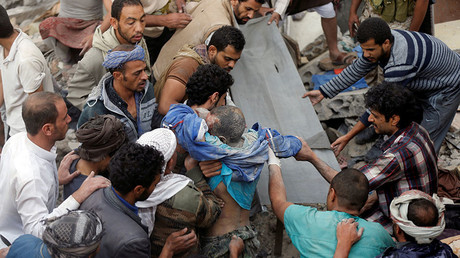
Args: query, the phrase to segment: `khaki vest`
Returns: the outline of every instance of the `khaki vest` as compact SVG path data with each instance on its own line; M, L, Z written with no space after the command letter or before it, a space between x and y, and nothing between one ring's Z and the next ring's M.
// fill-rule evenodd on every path
M383 19L388 23L395 21L402 22L406 20L408 16L412 16L414 11L415 5L415 0L369 0L370 4L372 7L375 13L380 15L382 19Z

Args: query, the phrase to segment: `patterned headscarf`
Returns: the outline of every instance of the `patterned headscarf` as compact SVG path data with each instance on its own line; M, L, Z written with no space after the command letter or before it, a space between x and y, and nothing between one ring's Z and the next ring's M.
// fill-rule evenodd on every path
M159 128L152 131L143 134L136 142L139 144L153 147L162 153L164 157L165 163L161 173L164 173L167 164L174 154L176 149L177 142L174 132L168 129L164 128Z
M445 225L444 213L445 209L444 205L436 194L433 194L433 197L421 191L417 190L410 190L405 192L401 195L393 200L390 205L390 211L393 222L397 224L405 233L415 238L418 244L427 244L432 242L434 238L438 236L444 231ZM416 226L412 221L408 220L407 216L409 204L415 199L426 199L430 201L435 205L438 210L439 215L438 224L432 227L424 227Z
M101 161L107 156L119 149L126 141L127 139L122 122L112 115L100 115L92 118L86 122L77 130L76 135L77 139L81 144L76 153L84 160L95 162Z
M96 213L89 211L77 210L56 218L52 218L45 220L46 228L42 236L44 242L54 257L86 257L95 251L99 245L103 235L103 225L101 220Z
M138 45L136 45L134 49L131 51L117 51L109 50L107 55L103 63L102 64L105 68L110 69L120 68L124 63L131 61L139 60L144 61L145 53L144 49Z

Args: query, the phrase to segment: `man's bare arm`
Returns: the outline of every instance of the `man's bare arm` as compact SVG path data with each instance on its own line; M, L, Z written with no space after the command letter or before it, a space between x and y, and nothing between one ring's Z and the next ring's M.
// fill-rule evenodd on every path
M352 138L354 138L359 132L363 131L366 127L361 121L358 121L352 129L346 134L340 137L330 145L335 155L338 156Z
M308 145L305 140L304 140L300 138L299 139L302 143L302 149L298 152L296 156L295 155L296 160L307 161L309 161L320 173L326 181L330 183L331 181L339 172L330 167L315 154Z
M428 9L429 1L431 0L417 0L415 3L415 5L413 17L409 30L414 31L419 31L420 28L425 16Z
M171 104L176 104L181 102L184 98L186 94L186 88L184 84L179 81L175 79L170 78L166 80L166 81L161 92L159 100L158 110L161 115L166 115L166 114L169 110Z
M354 37L356 32L357 26L355 29L354 24L359 27L359 17L357 14L358 9L360 4L361 4L362 0L352 0L349 13L349 18L348 25L351 37Z
M271 149L269 149L269 158L268 162L269 174L269 195L273 211L279 220L284 223L284 214L287 208L291 205L293 205L293 203L287 201L287 199L285 187L281 173L280 163L278 158L275 155Z

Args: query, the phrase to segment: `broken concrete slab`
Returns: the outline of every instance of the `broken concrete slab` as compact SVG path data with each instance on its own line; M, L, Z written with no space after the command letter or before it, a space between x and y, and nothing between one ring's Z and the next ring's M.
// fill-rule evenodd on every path
M360 117L366 110L364 102L364 95L367 91L367 89L362 89L360 90L345 92L341 93L331 99L324 99L319 103L314 106L320 120L321 121L325 121L331 119L341 118L356 117Z

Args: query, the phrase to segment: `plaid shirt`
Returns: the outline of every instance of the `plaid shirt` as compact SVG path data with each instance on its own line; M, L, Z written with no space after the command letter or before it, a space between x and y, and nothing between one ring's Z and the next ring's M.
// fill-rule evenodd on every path
M389 207L392 200L408 190L417 189L427 193L431 195L437 192L437 177L438 173L437 166L437 159L433 144L426 130L415 122L406 127L400 129L382 144L381 148L384 152L376 161L361 168L361 170L365 175L369 181L370 190L376 190L378 195L379 205L366 220L378 222L384 226L387 231L391 232L392 222L389 215Z

